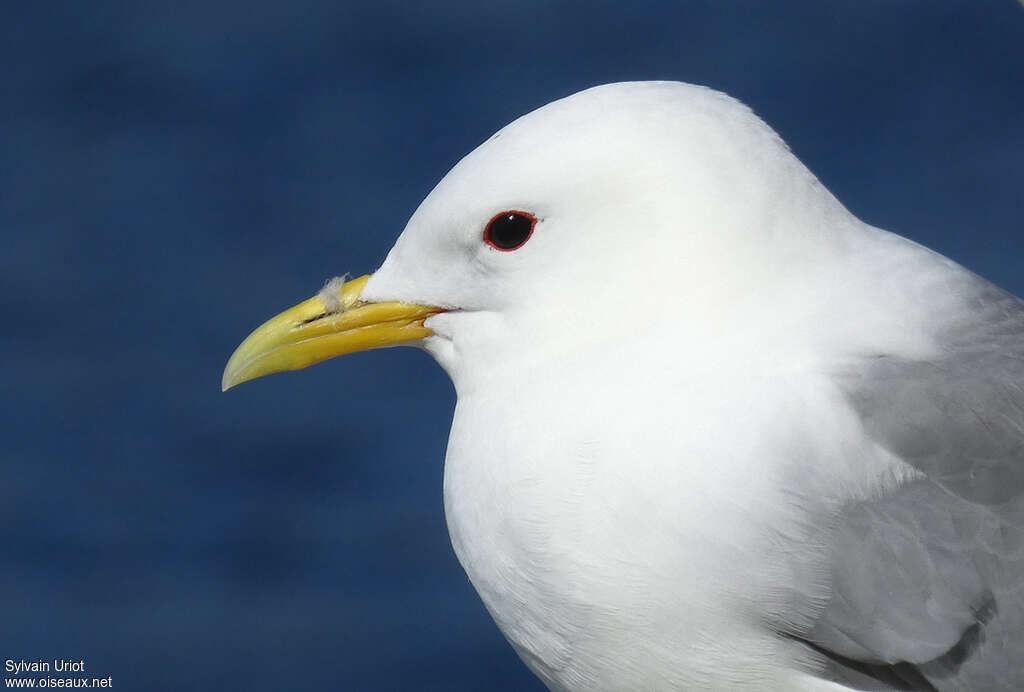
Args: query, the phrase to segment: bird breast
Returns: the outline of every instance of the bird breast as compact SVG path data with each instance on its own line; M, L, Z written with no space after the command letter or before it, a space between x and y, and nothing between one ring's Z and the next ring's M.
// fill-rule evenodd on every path
M603 362L586 358L537 371L512 370L485 386L460 390L446 459L444 495L447 520L455 552L499 627L528 664L553 689L661 689L712 684L723 668L741 672L746 665L763 686L765 675L793 657L770 628L772 614L803 608L809 621L815 594L822 592L825 555L816 532L833 506L814 481L816 454L844 454L842 449L818 450L802 447L800 431L848 422L813 420L806 412L831 410L807 399L825 393L787 390L774 380L718 371L715 376L656 367L633 367L612 349ZM788 478L801 473L809 497L787 496ZM662 659L665 665L631 665ZM763 415L769 401L776 415Z

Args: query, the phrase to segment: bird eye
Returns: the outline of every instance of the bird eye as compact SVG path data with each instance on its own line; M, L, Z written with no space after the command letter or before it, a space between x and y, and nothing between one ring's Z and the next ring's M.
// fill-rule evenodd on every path
M501 251L510 251L515 250L524 245L531 235L537 220L532 214L520 211L505 211L490 219L484 231L484 241L489 245Z

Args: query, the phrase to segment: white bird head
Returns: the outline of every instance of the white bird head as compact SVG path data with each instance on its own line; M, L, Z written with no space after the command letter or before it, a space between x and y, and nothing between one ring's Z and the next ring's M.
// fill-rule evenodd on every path
M343 353L399 343L424 344L455 379L479 365L513 364L525 338L559 351L621 333L626 322L634 335L667 318L705 334L727 314L783 270L793 271L795 253L806 258L835 244L843 224L821 222L824 216L843 217L845 211L790 152L772 130L737 100L711 89L672 82L639 82L599 86L554 102L511 123L477 147L435 186L411 219L376 274L349 283L344 291L336 282L318 296L267 322L234 353L224 375L224 388L273 372L292 370ZM374 305L373 315L358 311Z
M459 383L461 374L515 364L521 354L542 358L544 350L522 348L524 339L558 352L630 332L634 337L667 320L706 335L731 312L736 313L780 272L793 270L793 253L806 257L832 246L842 224L821 223L823 215L842 216L846 212L760 119L736 100L707 88L671 82L637 82L596 87L545 106L509 124L460 161L421 203L380 269L371 278L332 287L262 326L238 349L225 371L224 388L278 370L299 368L342 353L399 343L423 344Z

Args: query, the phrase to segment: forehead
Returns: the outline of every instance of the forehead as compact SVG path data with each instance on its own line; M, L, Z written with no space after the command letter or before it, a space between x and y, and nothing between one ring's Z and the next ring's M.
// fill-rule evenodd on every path
M553 189L563 194L607 176L617 179L642 173L659 163L677 160L704 139L695 134L706 127L706 114L714 104L714 91L679 84L639 83L595 88L552 103L515 120L472 151L447 174L424 203L423 213L441 213L433 207L455 204L466 211L498 204L549 198Z

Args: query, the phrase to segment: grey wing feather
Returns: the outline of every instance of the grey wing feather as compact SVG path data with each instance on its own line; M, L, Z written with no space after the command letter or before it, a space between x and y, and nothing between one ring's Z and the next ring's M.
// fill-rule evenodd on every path
M835 525L831 600L805 641L824 657L825 675L858 689L955 690L1024 690L1024 302L961 268L962 311L943 322L937 335L943 354L926 362L875 353L837 374L837 379L870 437L924 474L874 502L854 503L844 508Z

